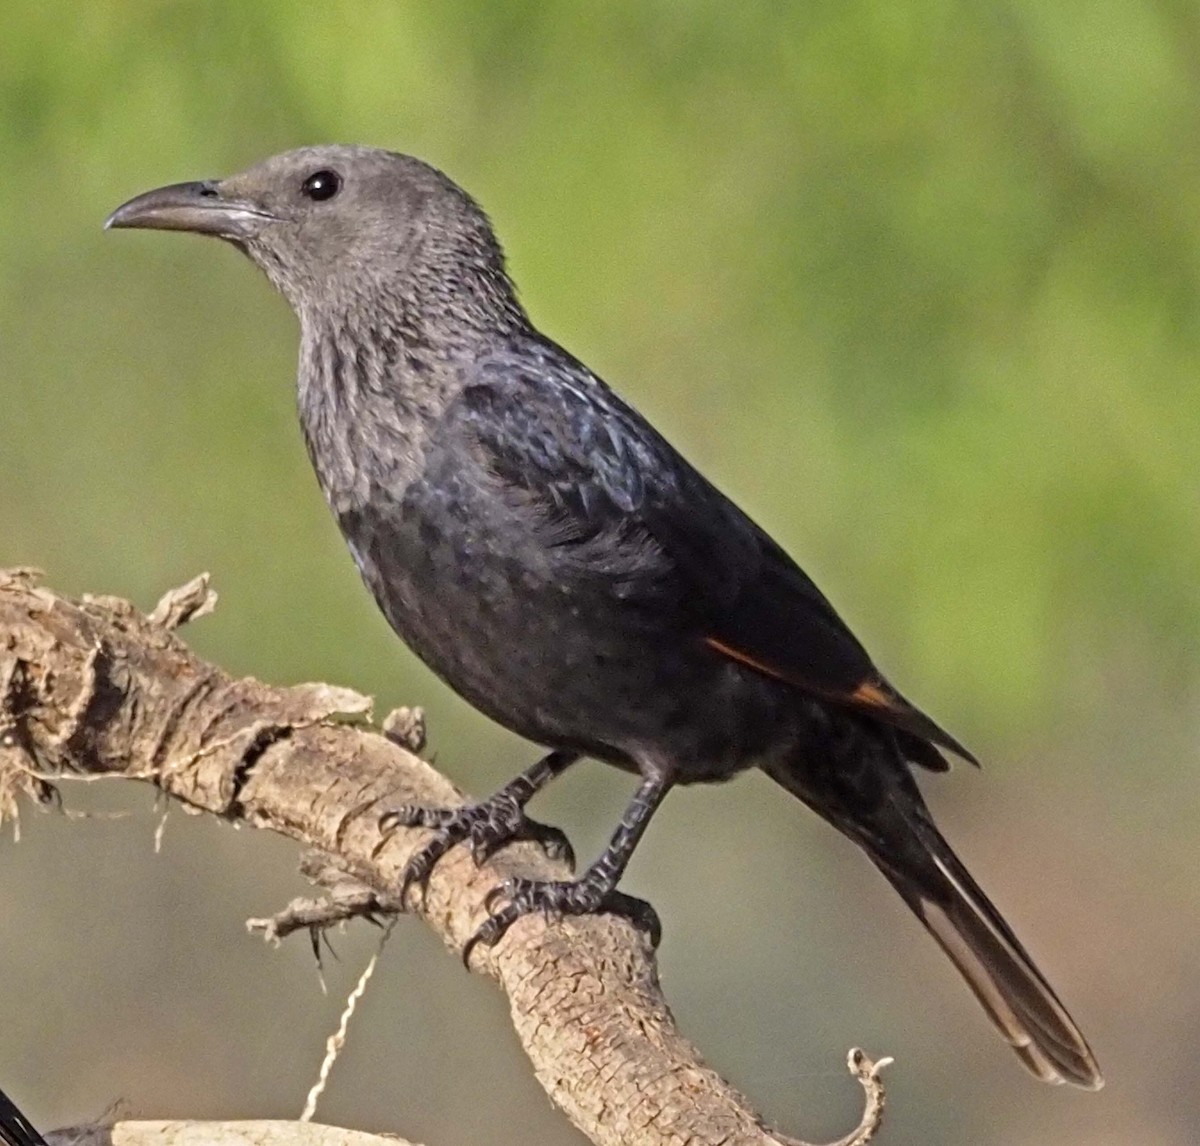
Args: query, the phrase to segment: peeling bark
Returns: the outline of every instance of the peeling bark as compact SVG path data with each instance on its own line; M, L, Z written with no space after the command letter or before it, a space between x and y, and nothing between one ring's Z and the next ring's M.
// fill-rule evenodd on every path
M40 586L35 573L0 570L0 818L14 815L19 795L46 802L64 777L111 775L143 780L196 809L286 835L318 853L305 874L334 891L327 902L298 901L269 921L252 921L273 936L358 915L375 915L399 909L394 895L404 863L427 835L418 828L381 832L380 814L403 803L454 805L464 798L450 782L406 747L423 741L423 724L416 709L385 725L391 736L370 724L370 699L323 683L284 688L230 676L195 656L172 630L216 601L204 577L168 594L149 617L119 598L89 596L73 602ZM795 1141L768 1129L743 1096L710 1069L678 1030L660 989L654 954L644 934L621 917L602 915L553 921L522 917L495 948L476 947L470 969L495 979L508 996L513 1024L541 1085L580 1130L599 1146L795 1146ZM484 896L499 880L512 875L563 880L571 873L531 844L512 844L477 868L462 847L452 850L435 868L424 897L415 892L409 905L457 953L485 918ZM850 1068L868 1095L862 1124L838 1146L865 1144L877 1128L884 1100L875 1064L852 1051Z

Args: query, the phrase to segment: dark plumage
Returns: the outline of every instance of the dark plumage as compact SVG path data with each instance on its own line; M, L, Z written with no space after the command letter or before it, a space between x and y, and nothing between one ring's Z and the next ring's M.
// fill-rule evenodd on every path
M653 811L673 784L720 780L757 766L861 846L948 953L1023 1062L1041 1079L1097 1088L1101 1076L1083 1037L1017 940L936 830L909 766L945 770L941 750L972 757L889 684L816 586L783 551L584 365L533 327L518 301L487 218L469 196L438 171L413 158L365 148L321 147L287 153L223 181L174 185L136 198L115 211L108 225L197 231L230 240L263 268L301 318L299 406L305 438L319 481L368 586L396 632L452 687L491 718L552 751L490 800L455 812L402 808L392 819L438 829L406 873L405 885L423 880L446 849L465 840L482 852L529 828L522 811L533 793L584 755L638 774L641 786L604 854L574 883L511 881L497 891L505 902L476 936L492 944L515 918L531 909L585 913L611 902L619 879Z
M8 1146L47 1146L44 1138L30 1123L21 1111L4 1092L0 1090L0 1140Z

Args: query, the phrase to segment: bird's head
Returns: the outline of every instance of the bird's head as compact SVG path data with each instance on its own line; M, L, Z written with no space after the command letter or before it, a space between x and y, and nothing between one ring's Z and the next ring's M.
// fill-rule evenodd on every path
M471 197L441 172L414 157L366 147L333 145L303 148L275 156L229 178L172 184L137 196L116 209L106 221L105 228L142 228L185 231L214 236L234 244L260 266L301 315L378 294L400 298L417 293L444 301L472 306L495 306L502 312L519 309L504 269L503 255L486 216Z

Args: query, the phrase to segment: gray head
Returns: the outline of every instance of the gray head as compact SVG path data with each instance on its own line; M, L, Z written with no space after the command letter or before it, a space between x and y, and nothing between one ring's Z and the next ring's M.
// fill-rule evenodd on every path
M384 304L467 320L475 327L521 323L524 317L504 268L503 254L485 214L467 194L441 172L413 157L366 147L331 145L299 149L270 158L241 173L224 179L175 184L142 194L115 210L104 226L186 231L219 237L237 246L265 271L304 321L356 307Z

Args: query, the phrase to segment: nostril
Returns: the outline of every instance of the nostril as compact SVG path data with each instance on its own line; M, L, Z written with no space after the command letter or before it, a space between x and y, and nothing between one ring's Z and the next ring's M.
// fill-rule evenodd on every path
M212 183L204 183L200 185L199 196L207 198L216 198L218 193L215 187Z

